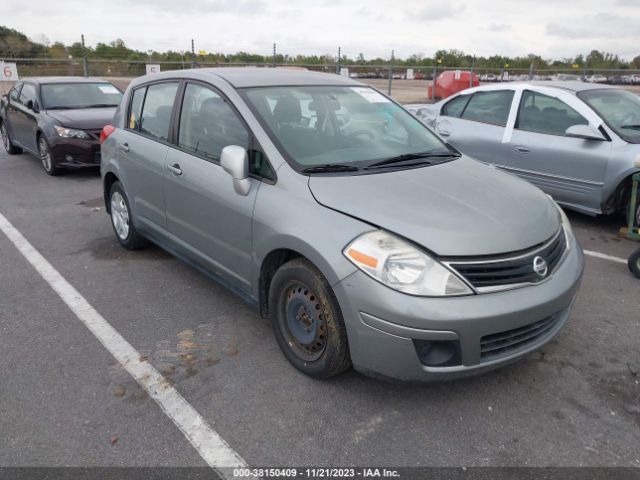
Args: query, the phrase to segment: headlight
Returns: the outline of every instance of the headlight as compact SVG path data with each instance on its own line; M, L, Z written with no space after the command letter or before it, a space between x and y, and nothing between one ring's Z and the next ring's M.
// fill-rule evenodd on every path
M562 227L567 241L567 245L569 246L571 242L570 241L573 236L573 232L572 227L568 218L563 210L559 205L553 198L552 196L547 194L547 196L550 200L555 206L560 214Z
M572 227L568 218L565 213L560 206L556 202L556 207L557 207L561 217L562 226L564 231L567 242L568 248L571 244L571 239L573 238L573 234Z
M59 126L55 126L55 130L60 137L66 138L89 139L89 135L84 131L80 130L67 128Z
M420 250L403 240L385 231L373 231L361 235L346 247L343 252L346 257L365 273L389 287L407 294L426 296L468 295L474 292L452 272Z

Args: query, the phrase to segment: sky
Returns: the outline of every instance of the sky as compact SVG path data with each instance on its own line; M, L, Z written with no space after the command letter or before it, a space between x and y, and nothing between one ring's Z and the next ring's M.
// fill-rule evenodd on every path
M548 59L561 59L589 53L593 49L615 53L628 60L640 55L640 0L421 0L57 0L3 0L0 24L20 31L37 40L61 41L68 44L78 41L83 32L88 46L121 38L130 49L188 51L192 37L197 51L232 53L239 51L270 55L275 41L279 54L337 54L338 45L351 59L361 53L367 58L389 58L393 49L401 59L416 53L431 57L438 49L458 49L470 54L486 56L496 54L512 56L534 53Z

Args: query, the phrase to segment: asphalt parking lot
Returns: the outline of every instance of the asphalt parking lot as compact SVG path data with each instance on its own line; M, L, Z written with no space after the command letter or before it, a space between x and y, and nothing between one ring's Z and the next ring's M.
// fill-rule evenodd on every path
M45 175L36 159L27 155L9 156L0 152L0 212L146 360L151 363L224 440L250 465L531 466L640 466L640 280L634 279L624 264L587 256L585 274L572 319L555 341L516 364L476 378L449 383L422 385L388 383L351 372L329 381L317 382L293 370L280 352L268 324L236 296L157 247L131 253L118 245L103 207L98 171L75 172L56 178ZM195 466L206 464L180 430L92 334L4 235L0 237L0 466ZM620 220L570 214L578 238L585 249L625 259L639 245L616 236Z

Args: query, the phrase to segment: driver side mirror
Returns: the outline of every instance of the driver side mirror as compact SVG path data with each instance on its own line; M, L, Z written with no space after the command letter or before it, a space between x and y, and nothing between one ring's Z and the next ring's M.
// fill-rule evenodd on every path
M602 141L606 140L606 139L599 130L594 129L588 125L581 124L570 126L565 132L565 136L575 138L579 138L587 140L595 140Z
M27 100L25 104L24 104L27 109L32 110L34 109L34 102L31 100Z
M233 178L233 186L236 193L244 196L248 195L251 187L251 183L249 179L249 164L248 155L246 149L240 146L234 145L223 147L221 154L221 167Z

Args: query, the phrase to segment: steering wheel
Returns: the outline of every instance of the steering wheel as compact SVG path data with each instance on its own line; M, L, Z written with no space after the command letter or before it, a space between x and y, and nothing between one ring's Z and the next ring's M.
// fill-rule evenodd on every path
M639 123L637 119L638 118L636 113L634 112L628 112L630 113L626 114L620 122L619 125L634 125Z

